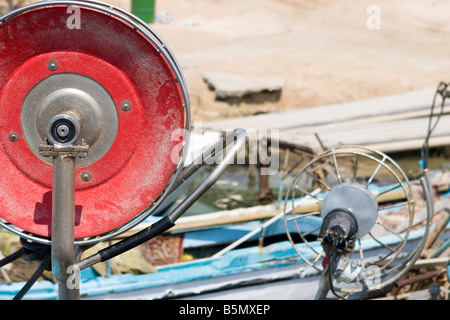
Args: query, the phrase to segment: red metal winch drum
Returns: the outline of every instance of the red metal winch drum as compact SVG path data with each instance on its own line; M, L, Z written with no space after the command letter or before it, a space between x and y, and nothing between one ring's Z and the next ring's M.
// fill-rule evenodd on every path
M133 220L163 198L168 186L182 165L183 129L189 129L189 105L186 87L179 66L164 43L148 26L117 8L94 1L81 2L73 1L48 1L28 6L0 19L0 161L2 170L0 176L0 214L4 225L26 236L31 234L46 241L51 237L52 207L52 160L39 154L39 146L46 137L47 124L55 115L74 111L80 119L80 134L77 140L83 139L89 146L87 157L76 160L75 183L75 237L77 241L110 233ZM77 18L79 24L70 24Z

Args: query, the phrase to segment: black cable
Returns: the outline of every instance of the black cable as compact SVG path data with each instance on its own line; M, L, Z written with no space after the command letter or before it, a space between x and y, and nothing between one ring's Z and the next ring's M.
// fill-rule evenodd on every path
M25 295L38 279L48 266L50 262L50 255L47 255L42 261L41 263L34 273L21 289L16 295L13 299L14 300L21 300L23 297Z
M22 248L17 251L4 258L1 260L0 261L0 268L16 260L22 256L22 252L23 248Z
M332 244L332 248L330 252L330 258L328 266L328 275L329 285L330 289L335 296L340 299L345 300L346 300L346 298L336 293L334 288L332 275L333 271L333 265L334 259L336 255L337 247L338 243L338 239L334 239Z
M151 239L173 227L174 224L167 215L149 227L144 229L130 237L125 239L110 246L98 252L101 258L102 262L106 261L135 247Z

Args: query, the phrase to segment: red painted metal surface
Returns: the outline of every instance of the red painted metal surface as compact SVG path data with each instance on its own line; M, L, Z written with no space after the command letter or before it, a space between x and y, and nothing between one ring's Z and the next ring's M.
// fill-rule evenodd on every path
M29 147L22 133L20 115L23 101L32 88L47 77L57 73L72 73L86 76L98 82L110 95L116 106L119 123L117 135L109 151L98 161L76 170L76 195L75 238L89 237L106 233L130 221L154 202L164 189L174 172L176 164L172 158L174 148L179 148L182 137L176 134L172 139L172 132L184 128L184 114L181 90L166 60L148 40L124 22L100 12L81 7L81 29L67 29L66 21L70 17L66 5L30 11L0 25L0 161L2 170L0 176L0 216L14 225L32 233L46 237L51 237L51 204L52 166L41 160ZM81 173L85 171L91 172L92 179L87 182L81 180ZM48 70L49 61L56 61L59 68L55 71ZM120 104L125 101L131 102L131 110L123 111ZM20 137L15 143L8 138L13 131Z

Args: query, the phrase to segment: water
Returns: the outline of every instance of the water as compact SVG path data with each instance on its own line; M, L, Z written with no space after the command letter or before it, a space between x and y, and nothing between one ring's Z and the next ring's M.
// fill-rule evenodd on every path
M257 170L255 166L233 164L228 166L224 173L214 186L203 195L184 215L185 216L209 213L225 210L230 210L238 208L244 208L269 203L259 201L259 178ZM304 156L303 161L301 155L291 153L286 168L284 165L285 151L281 150L277 150L279 160L280 164L277 173L269 177L269 186L274 200L280 199L284 198L284 191L289 187L294 176L313 158ZM420 151L405 152L388 154L400 167L409 179L413 180L417 178L421 175L422 171L419 165L421 158ZM446 170L450 168L450 148L435 148L430 150L430 156L428 166L430 170ZM167 210L172 210L188 195L192 192L211 171L215 167L211 166L204 166L192 177L185 184L183 190L183 195ZM291 167L295 167L290 174L286 175L287 172ZM284 182L283 188L280 189L280 183Z

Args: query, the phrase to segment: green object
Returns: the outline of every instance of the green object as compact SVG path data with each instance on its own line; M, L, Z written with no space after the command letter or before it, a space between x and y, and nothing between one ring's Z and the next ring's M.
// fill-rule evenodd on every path
M132 13L136 16L142 20L147 23L153 23L155 19L155 1L157 0L132 0L131 8Z
M448 239L441 247L436 250L432 257L432 258L436 258L438 257L445 251L450 247L450 239Z

